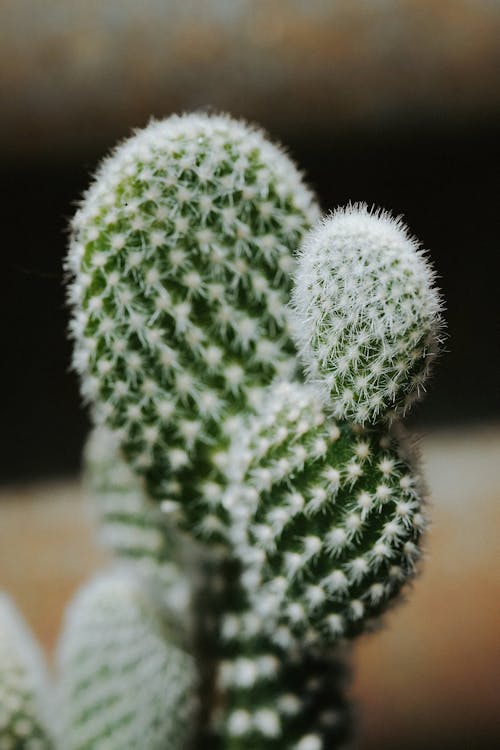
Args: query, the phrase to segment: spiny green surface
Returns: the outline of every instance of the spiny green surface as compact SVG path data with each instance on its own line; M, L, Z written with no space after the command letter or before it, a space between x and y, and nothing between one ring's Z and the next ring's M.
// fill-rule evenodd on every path
M145 750L184 750L193 728L197 704L197 673L194 661L173 639L162 613L155 605L141 581L136 580L128 573L116 572L94 580L80 591L68 610L59 652L59 695L61 748L68 750L124 750L129 747Z
M47 727L50 710L50 688L42 656L37 645L18 612L5 594L0 594L0 750L51 750L54 746Z
M128 461L146 477L149 493L162 500L180 501L192 531L207 534L223 530L216 515L205 510L219 498L221 489L211 475L215 468L224 469L226 442L239 423L237 417L251 408L263 386L277 376L288 378L295 368L294 348L289 337L286 305L291 287L292 252L319 212L292 161L253 128L224 116L197 115L178 116L154 123L123 144L103 163L73 222L68 268L73 276L69 294L74 311L71 328L75 343L74 365L82 377L82 392L94 406L95 419L105 422L119 433Z
M102 165L73 222L69 260L74 362L95 421L111 429L129 466L114 472L97 461L94 489L101 504L101 519L112 548L121 556L169 567L174 537L150 501L159 501L161 512L214 550L223 540L230 583L217 605L211 592L223 559L214 555L215 576L199 614L206 659L221 662L219 689L207 696L209 721L214 704L219 709L217 733L223 747L232 750L323 750L340 747L345 737L344 706L329 672L331 644L359 632L385 608L413 572L423 520L418 478L394 441L381 426L363 430L354 423L380 422L407 408L421 388L437 346L440 326L439 299L421 252L399 222L357 206L337 212L309 235L302 246L292 313L287 307L294 269L293 254L319 212L290 160L256 131L227 117L188 115L154 123L118 148ZM292 327L314 387L285 384L299 378ZM107 715L78 716L84 742ZM142 708L126 715L129 726L141 727ZM90 623L95 645L105 624L97 618ZM97 672L105 652L97 650L91 663ZM86 684L88 701L94 700L94 685ZM133 670L122 681L135 685Z
M320 645L357 634L371 617L379 614L412 574L419 552L417 544L424 526L418 478L393 437L385 430L376 428L366 429L335 421L326 416L314 389L306 385L281 383L272 388L258 415L252 418L231 455L235 481L225 494L224 503L231 516L231 538L234 550L243 565L242 582L255 612L263 621L276 642L286 649L299 645Z
M190 540L180 536L172 526L169 517L163 512L147 496L141 478L135 474L125 461L121 453L116 435L103 425L94 429L89 437L85 448L84 481L86 492L96 523L100 541L119 558L128 561L136 573L146 580L150 586L154 586L165 605L181 620L189 619L192 588L189 570L195 562L197 552Z
M424 253L401 220L383 211L370 211L364 204L356 204L337 210L314 228L304 239L300 249L293 293L297 342L311 381L316 384L327 408L338 418L359 423L372 423L405 411L421 395L442 336L441 300L434 283L434 274Z
M221 630L223 656L218 671L218 684L224 695L224 712L220 718L218 730L225 750L324 750L341 749L350 737L351 718L344 692L346 673L341 657L326 652L319 656L297 651L285 651L274 644L265 632L262 620L252 607L238 611L236 602L235 610L225 613Z

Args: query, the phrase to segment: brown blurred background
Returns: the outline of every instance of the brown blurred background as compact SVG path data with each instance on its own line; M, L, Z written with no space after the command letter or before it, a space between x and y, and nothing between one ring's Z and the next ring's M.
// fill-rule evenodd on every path
M63 606L79 582L102 561L85 521L76 477L87 423L69 367L62 275L66 225L89 174L111 145L151 118L196 108L222 109L257 122L286 145L318 193L325 210L350 200L364 200L401 213L432 254L447 304L449 340L428 395L410 422L422 435L434 510L434 526L428 540L429 560L408 604L390 613L385 630L361 641L356 648L353 693L360 705L360 750L424 748L490 750L500 739L494 704L498 691L498 647L495 643L494 543L500 492L500 406L498 396L498 273L494 273L499 238L500 46L500 0L140 0L0 0L0 167L3 195L2 237L6 262L0 283L4 344L2 423L0 459L0 585L13 594L47 649L53 648Z

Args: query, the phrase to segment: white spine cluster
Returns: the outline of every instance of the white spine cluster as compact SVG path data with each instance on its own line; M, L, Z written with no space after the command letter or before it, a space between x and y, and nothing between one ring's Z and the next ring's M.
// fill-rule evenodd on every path
M417 242L410 236L404 224L383 211L370 212L365 205L357 204L334 212L305 237L300 250L293 294L296 339L310 379L318 386L324 402L337 418L363 423L370 422L405 411L421 393L439 344L442 325L440 296L433 284L434 274Z
M139 747L144 750L183 750L191 732L196 709L197 675L193 659L180 646L175 644L163 617L138 581L122 571L100 577L84 587L68 610L59 652L59 668L61 676L59 688L61 750L121 750Z
M54 746L48 729L51 717L51 690L42 655L30 632L6 594L0 594L0 750L49 750Z

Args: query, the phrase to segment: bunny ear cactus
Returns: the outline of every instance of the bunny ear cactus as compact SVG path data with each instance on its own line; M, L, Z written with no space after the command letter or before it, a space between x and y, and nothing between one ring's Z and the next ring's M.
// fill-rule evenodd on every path
M75 342L74 365L82 378L82 393L94 406L95 416L119 433L124 452L134 469L145 476L149 493L172 508L182 500L181 511L190 530L207 536L224 534L223 523L210 508L221 503L216 469L223 470L229 437L238 427L238 416L251 409L263 386L277 376L290 377L295 365L285 309L291 287L292 251L318 215L316 204L290 159L257 130L227 117L195 114L155 122L122 145L102 166L74 218L68 268L73 277L68 294L74 311L71 328Z
M122 750L135 747L147 750L184 750L191 734L196 713L197 672L194 661L173 638L162 611L158 609L141 581L124 572L116 571L93 580L80 591L68 610L59 650L59 698L61 746L68 750Z
M201 639L218 673L218 684L206 683L208 709L223 747L232 750L324 750L342 745L347 723L331 647L361 631L385 609L414 571L424 521L419 473L393 422L420 393L441 338L440 300L424 255L401 223L359 204L336 212L306 234L320 213L291 161L257 130L226 117L196 114L153 123L117 149L103 164L74 218L68 263L75 365L95 421L110 431L130 470L123 493L116 479L101 483L98 459L93 469L104 529L112 532L111 546L122 556L151 559L162 568L177 548L173 526L206 543L209 574L225 574L222 597L206 598L199 612ZM297 349L303 360L308 383L302 382ZM300 245L293 292L294 253ZM337 708L327 710L329 696Z
M54 747L52 735L48 728L51 717L50 686L42 655L30 632L8 597L4 594L0 594L0 749L5 750L50 750Z

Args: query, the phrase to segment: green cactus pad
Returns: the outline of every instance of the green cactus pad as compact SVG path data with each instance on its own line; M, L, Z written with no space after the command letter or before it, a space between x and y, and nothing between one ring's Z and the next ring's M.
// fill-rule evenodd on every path
M256 613L266 625L274 640L285 649L300 644L316 645L355 635L366 626L366 621L380 613L412 574L419 554L417 544L424 525L419 482L412 465L387 431L377 428L365 429L333 420L326 415L314 389L307 385L281 383L272 388L260 412L248 425L248 430L234 446L232 457L234 483L225 494L224 503L231 516L233 547L243 566L242 582Z
M421 394L440 343L443 324L439 294L433 284L434 274L417 242L409 234L404 224L383 211L370 212L364 204L357 204L334 212L305 237L300 250L293 299L297 340L310 380L318 386L326 407L338 418L360 423L371 423L406 411Z
M173 505L181 500L189 525L196 533L222 531L220 520L198 505L221 493L209 478L212 469L225 464L225 445L238 423L236 416L249 410L263 386L277 376L288 377L296 365L288 330L287 307L293 266L292 251L319 214L313 198L289 158L258 131L229 117L195 114L155 122L119 147L102 165L74 218L68 268L73 277L68 294L74 310L71 329L75 342L74 365L82 377L82 393L94 406L94 417L117 431L129 463L146 477L149 494Z
M122 750L136 747L145 750L183 750L192 731L196 710L197 674L193 658L176 644L160 610L156 606L141 582L122 572L115 572L100 577L84 587L69 608L59 651L61 734L61 746L68 750Z

